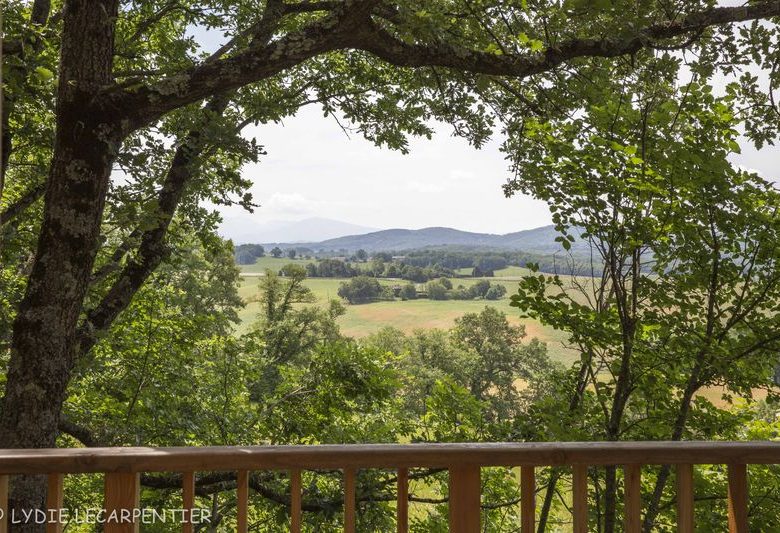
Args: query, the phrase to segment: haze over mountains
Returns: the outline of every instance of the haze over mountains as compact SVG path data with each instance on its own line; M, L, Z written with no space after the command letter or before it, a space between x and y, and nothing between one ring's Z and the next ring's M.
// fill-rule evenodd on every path
M225 238L231 239L236 244L280 242L292 244L307 242L317 242L349 235L361 234L376 231L376 228L367 227L331 219L321 218L309 218L295 221L281 220L276 220L260 223L247 216L240 216L236 217L224 217L219 233Z
M252 243L275 246L283 248L304 247L317 251L336 251L345 250L351 252L361 249L371 252L378 251L392 251L447 246L487 248L523 251L544 254L550 254L563 250L555 239L558 235L552 225L505 234L495 234L468 232L446 227L433 227L414 230L406 229L390 229L377 231L330 219L308 219L293 223L281 224L268 223L262 230L253 233L251 228L242 228L238 233L229 226L223 225L222 232L225 237L232 238L235 244ZM320 236L331 234L326 239Z

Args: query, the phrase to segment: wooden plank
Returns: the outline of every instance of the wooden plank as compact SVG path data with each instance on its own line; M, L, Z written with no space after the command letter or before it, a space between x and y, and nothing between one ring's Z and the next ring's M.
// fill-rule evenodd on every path
M728 523L730 533L748 533L748 490L747 469L745 464L728 464Z
M56 509L55 521L49 521L46 525L46 533L61 533L64 528L64 524L58 521L59 512L63 507L63 486L64 478L63 474L54 473L47 475L47 492L46 507L49 513Z
M535 484L535 471L533 466L523 466L521 469L521 533L534 533L535 529L535 493L536 489Z
M694 533L694 496L693 473L693 465L688 464L686 465L678 465L676 469L677 483L677 533Z
M182 524L182 533L194 533L194 529L192 521L192 511L195 506L195 477L194 472L185 472L182 476L182 506L188 514Z
M624 467L624 484L625 482L624 495L625 500L624 509L624 522L625 524L624 529L626 533L641 533L641 465L631 464Z
M345 533L355 533L356 525L356 511L355 507L356 501L356 471L352 468L346 468L343 473L344 475L344 529Z
M301 471L297 469L290 471L291 489L291 504L290 508L291 522L291 533L300 533L301 529L302 488L301 483Z
M2 512L2 516L0 518L0 533L8 533L8 504L9 482L9 475L0 475L0 512Z
M247 533L248 529L248 499L249 491L248 486L249 476L249 472L245 470L238 471L237 480L237 531L240 533Z
M139 507L140 486L138 473L109 473L105 475L104 487L104 506L106 513L106 522L104 528L104 533L137 533L139 529L139 522L133 519L133 511Z
M408 520L408 469L404 468L400 468L398 471L397 484L397 533L408 533L409 529Z
M479 466L466 465L460 465L449 468L449 533L480 533L480 517L481 489L480 470Z
M674 442L654 441L647 442L473 443L336 445L166 448L92 448L72 449L0 450L0 474L28 474L108 472L177 472L215 470L266 470L368 468L447 468L451 465L494 466L516 465L523 466L587 464L593 466L629 464L642 457L643 464L780 464L780 442L704 442L690 441Z
M573 533L588 533L588 465L574 465L573 470L572 495L573 509Z

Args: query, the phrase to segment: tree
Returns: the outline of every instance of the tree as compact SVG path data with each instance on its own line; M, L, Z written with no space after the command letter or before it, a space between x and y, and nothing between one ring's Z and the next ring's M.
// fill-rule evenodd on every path
M243 265L247 265L254 264L259 257L263 257L265 253L264 247L262 245L252 244L244 244L236 247L234 254L236 263Z
M710 88L693 79L680 90L658 81L677 69L676 60L666 54L639 71L632 69L599 87L605 97L574 118L527 123L523 147L517 144L518 177L508 185L508 193L520 189L548 202L565 249L581 239L591 248L597 274L588 282L575 275L568 277L536 275L525 277L511 303L544 323L568 333L570 342L581 351L568 397L568 410L579 410L588 395L586 384L592 384L598 424L582 419L595 439L680 439L707 430L695 428L696 415L718 410L710 402L693 399L701 388L718 383L745 397L769 383L780 343L772 310L780 301L780 260L775 243L780 226L776 211L780 198L771 184L752 173L733 167L727 158L737 149L737 129L744 119L735 114L736 86L723 99L712 96ZM607 467L603 490L605 531L614 530L618 480L615 469ZM645 519L645 530L654 528L669 474L668 465L656 475Z
M355 258L359 261L361 262L365 262L368 258L368 256L367 252L363 249L359 249L355 254Z
M292 248L287 250L286 254L289 259L295 259L297 252L294 248Z
M400 292L400 297L404 300L412 300L417 298L417 292L416 287L414 283L408 283L403 285Z
M668 21L663 9L637 12L626 6L614 20L596 10L585 10L574 26L568 21L550 26L548 12L524 11L524 3L495 4L518 13L514 24L462 24L461 17L474 17L465 5L454 13L448 3L433 3L424 10L410 9L405 3L352 0L338 3L266 1L260 10L255 2L218 4L207 10L189 3L161 6L150 0L125 10L118 0L68 0L57 17L49 17L52 2L37 0L32 3L14 3L7 13L13 78L3 118L3 159L0 169L0 224L5 224L44 195L44 206L24 293L16 307L0 429L2 447L52 446L73 365L94 347L169 253L166 240L177 212L185 211L205 233L210 223L197 203L203 199L252 205L238 171L244 162L257 160L262 148L239 137L245 124L278 119L315 100L331 114L337 109L355 118L367 139L402 150L406 145L404 133L431 134L424 121L432 116L474 126L461 128L475 145L483 141L490 127L468 89L459 89L458 76L452 76L452 96L440 103L441 69L520 79L543 74L581 58L606 58L635 53L645 46L668 45L700 34L710 26L776 16L780 11L776 2L760 2L746 7L685 10ZM226 28L229 41L209 55L201 52L186 35L194 27ZM42 485L28 486L20 479L12 487L12 504L35 508L43 496ZM114 250L102 250L104 226L125 229ZM93 272L105 263L112 263L110 283L95 286ZM109 179L116 164L123 167L131 178L129 187L118 186ZM38 173L17 169L32 161L48 168L44 187ZM387 64L408 68L437 67L418 77L405 69L387 69ZM27 42L34 57L20 59ZM39 111L32 121L24 118L31 108Z
M487 294L491 287L491 283L486 280L481 280L468 287L468 294L470 299L479 298L484 298Z
M479 313L468 313L457 319L452 331L453 345L475 355L473 366L467 367L467 388L476 399L489 401L493 406L497 420L508 420L522 409L521 392L517 387L517 381L521 379L539 386L543 381L539 378L550 371L551 367L546 355L546 347L535 340L526 346L521 343L526 334L524 328L510 325L505 314L492 307L486 307Z
M429 299L434 300L446 300L448 295L447 293L447 289L440 281L429 282L426 286L426 290Z
M500 299L505 295L507 291L505 285L496 284L498 285L492 285L485 294L485 299L490 300L496 300Z
M338 290L338 295L346 300L351 304L367 303L377 299L382 295L383 291L382 285L375 278L367 276L357 276L346 282L342 282Z
M274 247L270 252L273 257L276 258L280 258L283 253L282 249L281 249L278 247Z

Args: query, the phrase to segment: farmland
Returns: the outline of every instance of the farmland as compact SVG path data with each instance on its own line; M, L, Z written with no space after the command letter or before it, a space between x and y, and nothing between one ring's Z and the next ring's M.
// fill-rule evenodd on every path
M555 359L569 364L575 354L563 345L564 335L534 320L520 317L517 309L510 307L509 295L516 293L519 277L529 271L515 266L494 272L496 277L488 278L491 283L505 285L508 295L498 301L474 300L451 300L435 301L427 299L384 301L358 305L346 305L346 312L338 321L343 333L354 338L365 337L389 325L407 333L415 329L450 328L462 314L480 312L486 305L495 307L506 314L511 323L525 326L528 338L536 337L548 344L549 353ZM244 331L256 318L259 310L254 298L257 294L258 276L267 269L277 270L286 264L292 263L303 265L311 261L283 258L261 257L256 264L242 266L243 277L239 293L247 304L240 312L242 323L240 327ZM346 279L332 278L308 278L305 283L316 297L318 304L324 304L330 299L338 298L337 292L340 285ZM454 285L461 284L468 288L481 278L460 278L452 280ZM407 282L399 280L381 279L382 285L394 285Z

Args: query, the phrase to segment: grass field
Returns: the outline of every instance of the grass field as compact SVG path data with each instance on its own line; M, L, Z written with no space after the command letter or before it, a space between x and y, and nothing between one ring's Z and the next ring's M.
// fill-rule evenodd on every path
M507 277L486 278L493 283L499 283L507 287L507 297L497 301L473 300L455 300L435 301L424 299L404 301L385 301L359 305L346 305L347 311L338 321L343 334L356 338L368 336L386 326L392 326L409 333L416 329L450 328L460 316L481 311L485 306L493 306L506 314L511 323L525 326L529 338L536 337L546 342L551 356L555 359L567 363L572 361L576 354L563 346L564 337L561 333L534 320L519 318L517 309L510 307L508 296L517 291L517 278L528 270L512 267L500 272ZM240 295L247 304L240 314L243 328L247 327L259 314L258 304L252 300L257 294L259 281L256 274L268 268L276 270L289 263L290 259L261 258L260 262L248 269L244 267L245 276L240 287ZM310 278L305 282L317 298L317 302L323 304L337 296L339 285L346 280L330 278ZM461 284L467 287L475 283L477 278L452 279L454 286ZM380 280L382 284L393 285L406 281ZM295 261L301 265L307 261Z

